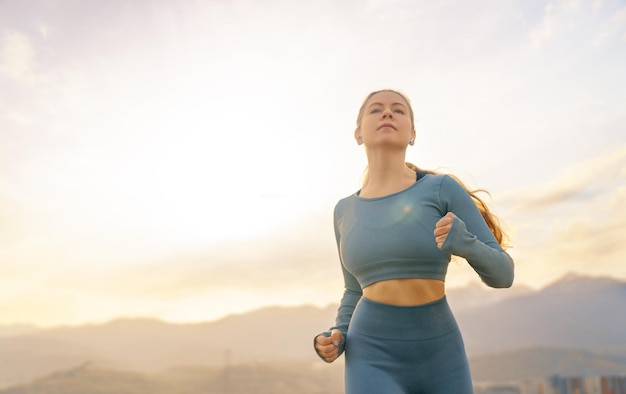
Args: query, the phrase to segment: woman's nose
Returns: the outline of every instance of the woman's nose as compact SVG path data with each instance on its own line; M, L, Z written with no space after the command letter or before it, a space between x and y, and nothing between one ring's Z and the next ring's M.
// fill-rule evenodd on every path
M390 117L392 117L392 111L388 109L385 109L383 112L383 118Z

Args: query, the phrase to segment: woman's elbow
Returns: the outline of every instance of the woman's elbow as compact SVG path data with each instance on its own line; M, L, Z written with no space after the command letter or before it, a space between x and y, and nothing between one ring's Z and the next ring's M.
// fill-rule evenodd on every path
M491 283L487 283L490 287L495 288L510 288L513 284L514 281L512 276L509 278L504 278L497 281L495 281Z
M483 278L483 282L490 287L495 288L509 288L513 285L514 279L514 266L512 262L509 266L503 268L496 273L494 271L494 274Z
M490 287L495 288L509 288L513 285L514 281L514 272L512 264L511 267L507 272L502 272L500 275L489 278L483 281Z

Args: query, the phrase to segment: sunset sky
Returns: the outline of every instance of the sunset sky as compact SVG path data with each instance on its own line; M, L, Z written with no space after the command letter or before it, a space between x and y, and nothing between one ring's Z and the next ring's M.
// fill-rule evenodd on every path
M332 226L332 210L337 200L358 190L366 162L364 152L353 140L355 117L366 93L381 88L396 88L410 96L416 115L417 140L406 158L422 167L454 173L470 185L491 191L489 202L509 230L516 267L516 285L538 289L569 273L626 278L626 3L622 0L497 0L477 1L378 0L312 1L266 0L98 1L0 0L0 324L29 323L43 326L103 322L119 316L155 317L175 322L204 321L269 305L327 304L339 301L343 287ZM462 260L451 263L447 282L452 288L480 281ZM321 322L315 333L332 322Z

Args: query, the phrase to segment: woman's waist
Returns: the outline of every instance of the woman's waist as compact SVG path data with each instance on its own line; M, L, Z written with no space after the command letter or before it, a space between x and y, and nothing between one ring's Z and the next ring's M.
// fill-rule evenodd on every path
M443 280L427 278L393 278L375 282L363 288L363 297L376 302L399 306L413 306L425 304L441 299L445 294L445 284Z
M435 259L419 259L396 258L370 261L343 261L344 266L359 282L363 289L377 282L399 279L431 279L444 281L447 272L448 262L443 260Z
M354 311L348 331L348 339L354 333L383 338L396 339L407 339L420 340L440 337L458 329L457 324L445 296L439 299L425 304L405 306L378 302L365 297L361 298Z

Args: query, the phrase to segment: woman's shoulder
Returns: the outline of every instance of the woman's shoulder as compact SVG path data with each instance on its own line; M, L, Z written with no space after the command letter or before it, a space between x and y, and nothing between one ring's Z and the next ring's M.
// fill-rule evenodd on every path
M461 187L459 183L454 176L447 174L444 173L440 174L426 174L423 178L424 183L434 186L438 188L450 188L455 189Z
M466 194L466 193L463 187L455 178L456 177L446 174L427 174L417 181L417 187L413 188L412 194L416 196L421 196L421 198L430 198L434 199L440 203L444 200L451 198L455 198L460 194Z
M418 178L417 182L424 185L424 187L429 187L437 189L441 188L442 184L447 180L445 179L452 178L446 174L437 174L423 173L423 175L418 174Z
M352 200L358 195L358 191L339 199L335 205L335 212L339 211L347 204Z

